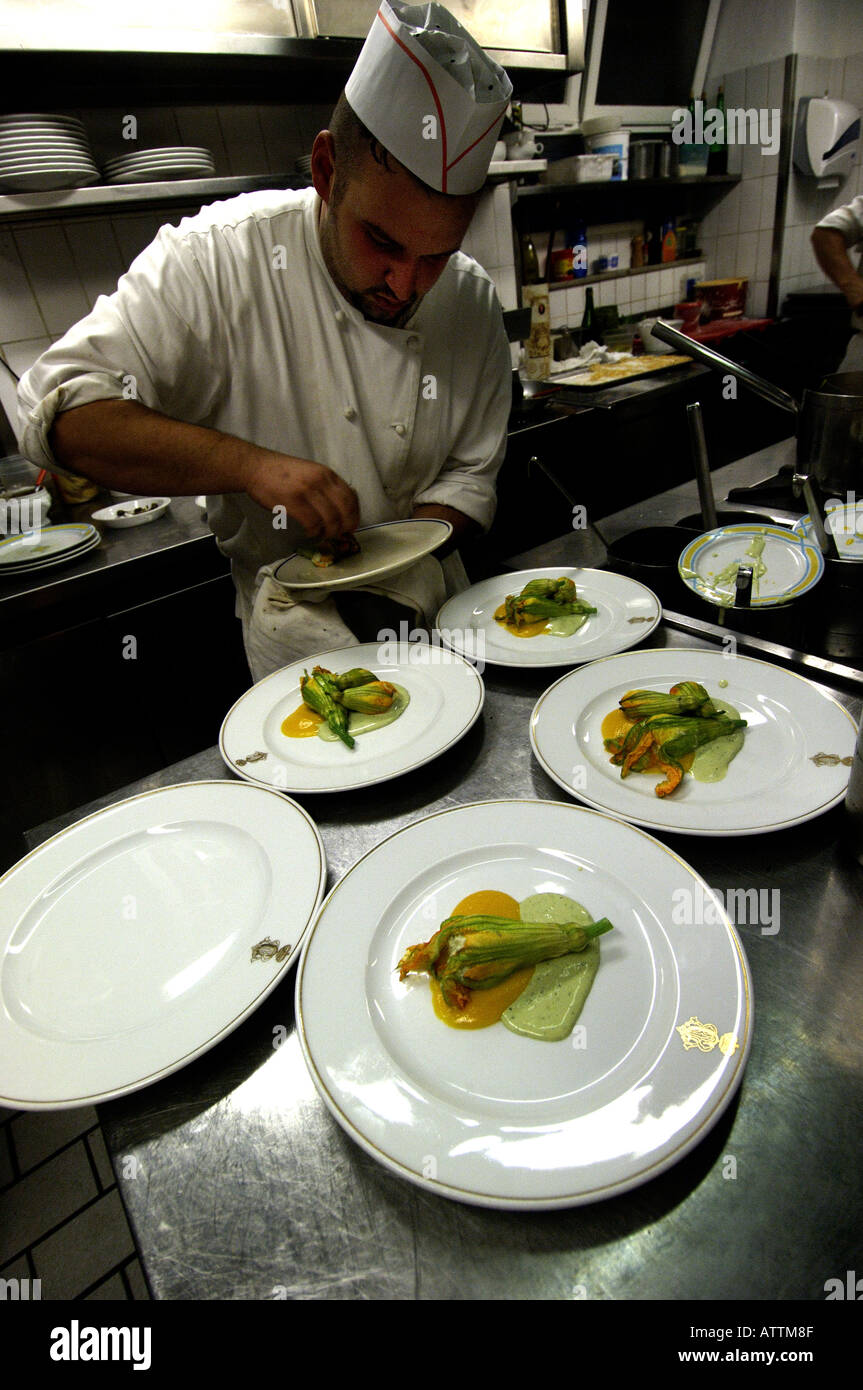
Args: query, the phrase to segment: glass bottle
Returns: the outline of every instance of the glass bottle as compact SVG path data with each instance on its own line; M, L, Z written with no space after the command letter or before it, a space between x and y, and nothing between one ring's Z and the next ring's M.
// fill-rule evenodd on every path
M538 258L534 244L529 233L524 233L521 238L522 268L522 278L524 284L536 284L540 283L539 267Z
M593 291L592 287L587 287L585 294L585 308L581 326L581 337L582 345L590 340L600 344L604 341L598 323L597 312L594 305Z
M728 156L725 102L723 85L720 85L717 96L715 109L721 114L721 128L717 133L717 139L711 142L709 147L708 168L708 174L713 175L725 174L727 172Z

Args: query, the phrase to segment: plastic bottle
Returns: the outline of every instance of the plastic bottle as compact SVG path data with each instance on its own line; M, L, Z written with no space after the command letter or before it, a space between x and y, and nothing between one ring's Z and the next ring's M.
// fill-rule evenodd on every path
M677 240L673 220L670 220L663 225L662 232L662 241L661 258L662 262L669 262L677 260Z

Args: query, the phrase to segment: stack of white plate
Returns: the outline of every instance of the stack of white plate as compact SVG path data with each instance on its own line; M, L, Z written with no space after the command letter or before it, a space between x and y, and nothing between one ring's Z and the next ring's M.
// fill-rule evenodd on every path
M100 534L97 528L88 523L71 523L44 527L37 531L13 536L0 542L0 578L16 578L20 575L54 567L76 560L100 543Z
M88 186L99 182L100 176L83 123L71 116L44 114L11 114L0 116L0 192L41 191L55 189Z
M109 184L127 184L182 179L206 178L215 175L215 165L212 152L200 147L164 147L136 151L107 161L103 167L105 179Z

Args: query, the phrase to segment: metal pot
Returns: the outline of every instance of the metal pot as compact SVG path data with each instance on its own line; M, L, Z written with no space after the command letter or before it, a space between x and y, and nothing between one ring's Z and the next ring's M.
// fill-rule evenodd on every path
M845 498L850 491L863 496L863 372L839 373L826 377L819 390L804 389L801 405L785 391L674 328L667 321L659 320L652 327L651 333L674 348L719 371L730 374L770 403L786 410L795 417L797 441L797 472L810 476L821 495L819 502L835 497Z

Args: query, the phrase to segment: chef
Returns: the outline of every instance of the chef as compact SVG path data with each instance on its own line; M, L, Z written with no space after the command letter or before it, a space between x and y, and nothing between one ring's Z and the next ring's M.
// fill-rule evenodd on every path
M854 246L863 250L863 196L856 196L851 203L826 215L817 225L812 234L812 245L819 266L842 292L852 310L851 322L854 333L847 347L845 356L839 367L840 371L863 371L863 277L860 266L855 270L848 253Z
M107 297L36 362L20 385L21 447L31 460L55 472L69 471L121 491L155 495L207 494L208 519L221 549L230 558L250 668L255 681L293 660L374 636L362 622L401 612L428 624L446 596L468 582L456 553L441 562L428 555L391 581L370 582L361 595L287 590L272 579L273 569L305 538L330 538L363 526L412 517L448 520L455 545L492 521L510 397L511 365L499 304L489 275L458 249L471 220L512 88L507 77L442 5L383 1L328 129L314 139L310 190L244 194L163 228Z

